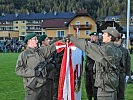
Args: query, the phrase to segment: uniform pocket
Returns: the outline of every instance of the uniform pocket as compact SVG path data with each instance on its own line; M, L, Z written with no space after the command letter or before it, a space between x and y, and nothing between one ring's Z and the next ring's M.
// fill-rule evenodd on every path
M105 73L103 78L104 80L105 91L115 91L118 86L119 82L119 79L117 75L113 72L108 72L110 73Z

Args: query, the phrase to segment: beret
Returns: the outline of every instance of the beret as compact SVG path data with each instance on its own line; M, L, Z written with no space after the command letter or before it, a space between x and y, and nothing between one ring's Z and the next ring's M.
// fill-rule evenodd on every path
M32 38L36 36L36 33L30 33L26 35L24 39L24 43L28 44L27 43L27 41Z
M45 34L38 37L38 43L40 43L45 40L45 38L48 36Z
M94 35L98 36L98 32L93 32L89 34L91 35L89 36Z

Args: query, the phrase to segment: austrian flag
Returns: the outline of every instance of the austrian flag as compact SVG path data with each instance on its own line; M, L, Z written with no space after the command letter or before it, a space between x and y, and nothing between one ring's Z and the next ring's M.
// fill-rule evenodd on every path
M61 42L56 42L56 48L58 53L62 51L63 50L64 50L64 54L63 57L60 71L60 75L58 89L58 100L81 100L81 82L82 66L82 51L76 47L75 47L73 43L67 43L65 44Z

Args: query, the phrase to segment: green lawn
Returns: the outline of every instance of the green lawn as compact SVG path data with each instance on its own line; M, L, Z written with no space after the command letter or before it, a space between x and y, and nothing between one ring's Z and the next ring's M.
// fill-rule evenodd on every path
M18 55L18 53L0 53L0 100L24 100L24 93L22 81L22 78L21 78L17 76L16 77L15 71L15 67ZM129 84L127 85L126 94L126 100L133 100L133 84ZM87 100L86 95L86 93L84 87L84 79L83 77L82 86L83 84L82 89L82 100ZM132 62L133 60L133 55L131 55L132 57ZM133 66L132 68L133 71ZM133 61L132 64L133 65Z

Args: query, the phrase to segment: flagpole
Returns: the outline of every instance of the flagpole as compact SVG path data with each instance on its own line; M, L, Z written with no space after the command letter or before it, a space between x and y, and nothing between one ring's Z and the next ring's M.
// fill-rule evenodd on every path
M127 5L127 36L126 47L128 50L129 44L129 31L130 23L129 25L130 17L130 0L126 1L128 2Z

